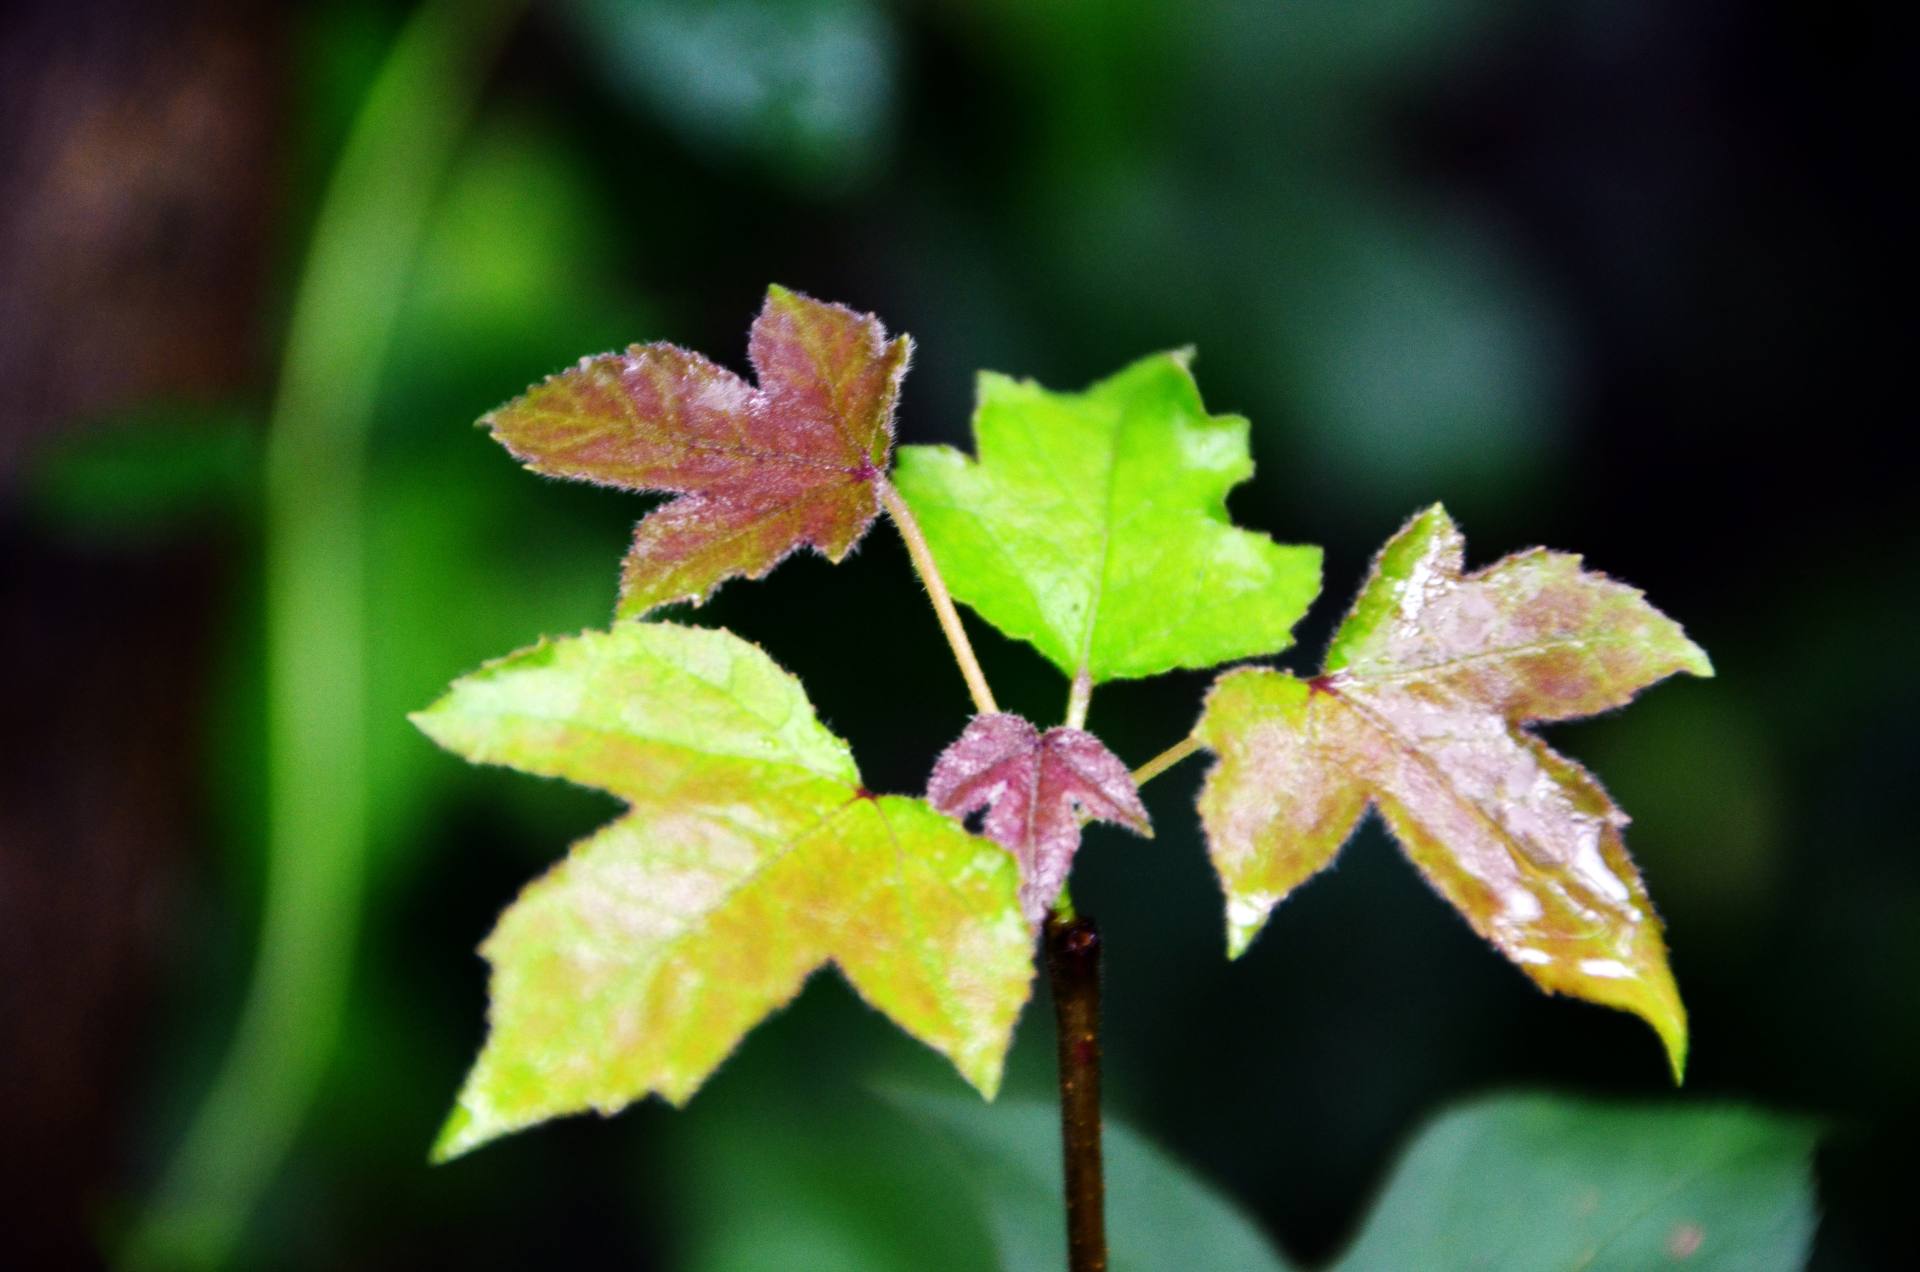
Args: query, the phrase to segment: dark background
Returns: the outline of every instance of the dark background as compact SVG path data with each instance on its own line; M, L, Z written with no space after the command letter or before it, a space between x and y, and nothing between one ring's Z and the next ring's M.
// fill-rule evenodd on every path
M1902 797L1916 774L1912 472L1895 458L1908 410L1913 49L1883 6L1398 0L1152 4L833 0L538 5L504 40L404 269L357 497L367 536L366 684L367 834L356 926L325 929L348 973L341 1036L282 1037L322 1075L282 1164L241 1184L259 1203L237 1235L240 1266L514 1266L585 1258L677 1267L714 1163L790 1106L799 1136L885 1071L939 1072L823 975L681 1114L650 1106L527 1134L444 1171L421 1160L483 1027L484 967L470 952L517 887L606 814L605 800L455 764L401 719L482 657L607 619L632 499L524 476L469 421L577 354L665 337L742 366L745 326L770 280L876 312L919 344L900 419L903 441L964 440L976 368L1077 388L1147 351L1191 343L1209 406L1250 416L1259 474L1232 501L1242 523L1327 548L1327 590L1290 662L1310 666L1376 546L1417 506L1442 498L1467 530L1473 563L1544 542L1642 587L1714 655L1718 679L1664 684L1621 716L1552 730L1637 818L1629 840L1665 918L1695 1040L1684 1100L1731 1097L1826 1118L1816 1267L1885 1267L1909 1242L1920 1054L1920 857ZM96 1264L137 1226L232 1038L253 960L267 875L262 454L293 303L329 173L406 5L16 4L0 26L0 649L7 675L0 788L0 1232L38 1267ZM1321 1257L1343 1243L1401 1139L1453 1097L1515 1085L1660 1097L1666 1072L1651 1032L1627 1017L1538 995L1429 893L1374 824L1231 966L1190 809L1198 763L1150 787L1156 841L1093 834L1074 891L1109 934L1109 1104L1239 1199L1291 1255ZM913 790L968 708L896 539L882 527L846 566L800 558L762 585L732 584L702 616L756 639L802 679L879 789ZM1090 723L1136 763L1189 727L1204 676L1103 688ZM1065 689L1035 655L974 626L990 676L1012 707L1051 718ZM1051 1029L1029 1009L1009 1089L1045 1092Z

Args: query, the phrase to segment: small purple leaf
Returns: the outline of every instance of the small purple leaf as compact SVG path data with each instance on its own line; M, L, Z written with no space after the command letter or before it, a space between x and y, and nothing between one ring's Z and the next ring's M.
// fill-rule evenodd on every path
M1058 726L1042 734L1023 717L1006 712L977 716L939 758L929 780L927 798L937 809L959 818L985 808L984 834L1013 853L1021 868L1020 901L1027 919L1036 926L1042 921L1067 878L1085 818L1117 823L1146 836L1151 834L1149 819L1127 767L1096 736L1079 729Z

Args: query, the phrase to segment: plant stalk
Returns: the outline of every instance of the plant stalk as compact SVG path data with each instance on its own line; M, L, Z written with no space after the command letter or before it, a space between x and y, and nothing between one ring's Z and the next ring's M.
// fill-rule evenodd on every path
M1188 736L1133 771L1132 777L1136 787L1143 785L1197 752L1202 746L1195 736Z
M1081 914L1069 918L1057 911L1049 915L1045 928L1046 958L1056 1015L1069 1268L1071 1272L1104 1272L1108 1265L1104 1218L1104 1187L1102 1163L1100 1095L1100 937L1094 920Z
M1072 681L1065 719L1065 727L1083 730L1089 710L1092 692L1092 684L1089 671L1083 666Z
M998 708L924 535L904 500L884 476L875 476L874 483L882 502L904 541L917 572L926 588L940 624L968 688L977 712L984 714L996 713Z

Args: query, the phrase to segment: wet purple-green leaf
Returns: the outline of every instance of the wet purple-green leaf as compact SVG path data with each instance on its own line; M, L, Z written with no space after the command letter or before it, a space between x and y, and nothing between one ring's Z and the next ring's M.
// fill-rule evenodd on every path
M1678 1078L1686 1053L1686 1016L1667 961L1662 928L1621 836L1628 819L1587 770L1553 751L1522 726L1618 707L1647 685L1674 673L1713 674L1705 654L1635 589L1583 569L1579 557L1539 550L1517 554L1475 573L1463 574L1463 539L1445 511L1436 505L1415 518L1379 553L1367 584L1332 643L1322 675L1306 681L1264 667L1235 669L1216 681L1195 735L1218 756L1199 801L1211 853L1226 893L1230 951L1242 952L1282 898L1332 860L1368 806L1376 807L1422 875L1485 937L1543 988L1637 1013L1659 1032Z
M636 491L664 492L676 496L641 520L623 566L619 615L638 615L675 600L703 600L729 577L762 577L795 549L810 545L837 563L865 533L879 510L876 481L890 466L896 398L912 347L905 335L889 340L878 319L775 286L752 327L748 349L758 388L696 353L660 342L582 360L480 420L513 455L534 471Z

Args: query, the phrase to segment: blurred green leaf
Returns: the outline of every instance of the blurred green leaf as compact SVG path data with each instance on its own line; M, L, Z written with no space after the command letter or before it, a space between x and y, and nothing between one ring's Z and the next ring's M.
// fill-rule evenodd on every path
M452 786L466 776L445 763L405 720L405 715L445 687L450 670L470 667L543 633L577 630L604 621L609 611L606 560L622 543L617 525L564 516L562 492L530 484L468 425L449 421L446 443L435 442L418 458L387 457L369 473L367 590L378 633L367 646L369 831L379 870L417 860L429 840L422 832ZM512 789L488 795L515 801L523 792Z
M222 1264L229 1258L260 1195L284 1162L324 1076L344 1021L361 917L368 843L362 643L370 626L365 596L363 479L368 438L384 360L404 296L403 289L440 182L478 97L483 76L520 7L512 1L426 0L407 18L359 107L328 182L296 286L263 462L267 813L267 884L253 975L233 1042L125 1248L129 1265Z
M1809 1122L1736 1107L1631 1106L1544 1095L1505 1095L1470 1102L1442 1115L1415 1137L1350 1251L1332 1265L1332 1272L1634 1272L1663 1267L1758 1272L1801 1267L1815 1226L1810 1157L1817 1133ZM787 1089L767 1085L742 1105L736 1088L692 1139L694 1237L689 1265L698 1272L779 1272L803 1266L851 1272L990 1267L1006 1272L1061 1267L1064 1252L1058 1112L1049 1104L1007 1101L990 1106L955 1096L889 1088L880 1106L870 1101L795 1102ZM1290 1267L1237 1207L1116 1118L1105 1127L1108 1226L1114 1272L1259 1272Z
M988 1107L941 1094L894 1092L887 1099L949 1146L964 1167L954 1196L984 1214L998 1254L997 1267L1010 1272L1061 1266L1066 1252L1059 1110L1044 1104L1007 1102ZM1286 1268L1251 1221L1184 1166L1110 1115L1105 1122L1106 1216L1114 1272L1160 1272L1179 1269L1229 1269L1246 1272Z
M1268 237L1273 272L1285 283L1260 296L1273 365L1289 388L1291 422L1300 431L1316 473L1330 479L1342 499L1365 498L1372 506L1397 507L1433 499L1441 491L1495 495L1521 490L1562 444L1563 331L1560 315L1501 241L1467 217L1399 208L1363 180L1345 191L1285 202L1259 230Z
M383 380L382 416L415 440L431 438L459 447L473 444L464 423L526 385L538 373L587 349L619 348L645 335L658 321L631 292L626 260L638 247L630 226L622 228L596 183L591 158L568 133L540 114L505 113L482 120L458 156L444 196L435 207L408 290L389 371Z
M36 516L60 528L89 537L116 540L153 537L203 515L235 517L258 486L260 449L248 420L232 410L200 411L172 408L146 411L68 436L41 456L30 472L27 499Z
M1358 1242L1336 1265L1338 1272L1401 1272L1411 1268L1484 1272L1634 1272L1667 1267L1734 1272L1798 1269L1805 1259L1816 1223L1810 1165L1816 1130L1810 1123L1737 1107L1633 1107L1538 1096L1499 1096L1442 1115L1421 1134L1395 1171Z
M1259 74L1266 91L1292 99L1352 98L1374 85L1416 82L1468 53L1513 7L1509 0L1300 0L1281 6L1260 5L1257 0L1231 0L1199 7L1195 22L1210 64L1246 69L1242 73Z
M676 1174L687 1190L676 1206L688 1223L684 1257L673 1262L693 1272L790 1272L826 1268L836 1272L975 1272L996 1266L995 1243L948 1155L929 1143L926 1131L884 1102L831 1081L810 1084L805 1098L798 1098L792 1076L762 1071L742 1084L731 1068L711 1093L674 1123ZM998 1107L967 1100L987 1115Z
M671 126L695 152L749 160L802 187L836 187L855 180L873 167L890 135L896 73L895 34L882 8L869 0L573 0L568 9L611 80Z

